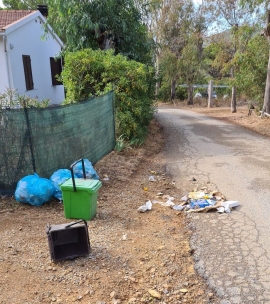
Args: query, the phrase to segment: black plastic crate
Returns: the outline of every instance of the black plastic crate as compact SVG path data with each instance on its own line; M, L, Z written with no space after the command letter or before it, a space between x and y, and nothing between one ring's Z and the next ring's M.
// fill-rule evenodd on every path
M81 220L79 221L66 224L54 225L47 225L46 232L48 237L49 247L51 258L55 261L70 259L73 259L82 256L87 256L90 252L90 244L87 224L85 220Z

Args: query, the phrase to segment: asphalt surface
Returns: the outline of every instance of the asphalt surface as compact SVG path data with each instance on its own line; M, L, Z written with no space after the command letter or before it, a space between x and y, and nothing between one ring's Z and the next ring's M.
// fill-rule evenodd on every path
M166 135L167 143L166 153L167 169L174 177L177 186L183 194L193 190L194 185L207 186L213 190L218 190L224 194L228 200L236 200L241 204L230 213L220 214L216 212L196 213L189 215L191 219L190 228L194 231L191 241L191 245L194 250L195 267L200 275L206 279L208 284L218 295L221 304L230 303L270 303L270 162L270 139L242 127L186 110L160 107L156 117L163 127ZM189 181L194 177L196 182Z

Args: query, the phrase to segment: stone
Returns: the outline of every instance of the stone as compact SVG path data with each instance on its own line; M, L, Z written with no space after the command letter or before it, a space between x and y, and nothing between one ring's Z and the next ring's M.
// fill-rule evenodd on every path
M187 293L189 291L186 289L180 289L180 292L183 293Z
M111 299L112 298L115 298L116 293L114 292L116 291L112 291L110 294Z
M149 289L148 292L152 297L159 299L161 299L161 294L156 291L157 290Z

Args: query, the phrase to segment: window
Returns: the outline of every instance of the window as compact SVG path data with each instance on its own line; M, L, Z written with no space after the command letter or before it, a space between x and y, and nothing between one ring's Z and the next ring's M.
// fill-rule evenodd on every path
M61 74L62 70L62 63L61 58L55 59L54 57L50 57L51 74L52 80L52 85L62 85L62 82L57 80L56 77L56 76Z
M22 55L24 69L25 79L26 86L26 90L33 90L34 88L33 78L32 75L31 60L29 55Z

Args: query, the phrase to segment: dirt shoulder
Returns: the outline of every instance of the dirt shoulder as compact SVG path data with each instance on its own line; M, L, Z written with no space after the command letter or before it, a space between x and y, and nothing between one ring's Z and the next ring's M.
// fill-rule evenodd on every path
M193 267L193 258L189 243L190 232L186 227L187 222L184 214L159 204L158 202L166 202L168 198L156 196L160 192L168 196L174 196L179 201L183 193L175 187L172 177L166 174L163 152L165 145L162 130L156 122L152 120L147 140L143 146L138 149L128 149L120 153L113 152L96 164L95 168L100 176L103 185L99 191L97 215L94 219L88 222L88 227L91 245L90 255L72 260L53 262L49 254L48 241L45 231L48 222L52 225L68 223L74 220L65 219L62 204L55 200L38 207L17 203L12 198L2 197L0 201L0 303L84 303L103 304L114 303L215 303L215 295L207 287L202 279L198 276ZM151 210L144 213L138 213L137 208L149 201L156 201ZM149 181L149 176L153 177L155 181Z

